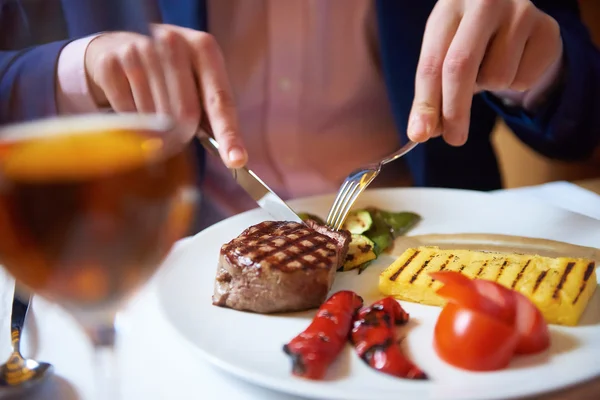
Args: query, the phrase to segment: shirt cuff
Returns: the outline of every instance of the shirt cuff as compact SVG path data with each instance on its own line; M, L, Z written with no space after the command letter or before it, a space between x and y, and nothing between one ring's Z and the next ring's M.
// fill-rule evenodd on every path
M101 34L96 34L73 41L63 48L59 57L57 68L57 85L56 96L58 111L59 114L75 114L95 112L99 110L90 92L85 69L85 53L90 42Z

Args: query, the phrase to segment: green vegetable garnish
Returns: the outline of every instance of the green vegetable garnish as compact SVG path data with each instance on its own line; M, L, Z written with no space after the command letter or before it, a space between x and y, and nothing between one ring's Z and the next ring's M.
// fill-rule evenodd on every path
M394 212L386 211L373 207L369 207L364 209L354 210L349 214L343 227L356 235L355 238L363 235L373 242L373 251L377 257L391 247L396 238L405 234L417 224L421 219L420 215L412 212ZM354 269L358 268L358 274L362 273L374 260L369 260L360 264L348 262L345 268L340 266L340 270ZM316 215L304 212L298 214L303 221L311 219L320 224L325 225L325 221Z

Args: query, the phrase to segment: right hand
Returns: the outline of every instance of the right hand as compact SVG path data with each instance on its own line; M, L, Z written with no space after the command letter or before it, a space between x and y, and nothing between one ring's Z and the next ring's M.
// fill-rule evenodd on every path
M117 112L161 113L172 116L181 127L193 135L204 112L209 121L219 146L221 158L229 168L240 168L247 162L247 154L239 130L233 94L227 76L221 51L215 39L207 33L170 25L157 24L152 26L153 38L132 32L115 32L103 33L90 42L85 55L85 68L92 96L99 107L110 107Z

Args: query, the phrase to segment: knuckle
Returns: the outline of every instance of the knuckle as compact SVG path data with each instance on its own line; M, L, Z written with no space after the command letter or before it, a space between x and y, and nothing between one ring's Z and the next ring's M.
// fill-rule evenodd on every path
M214 52L217 48L217 44L216 40L212 35L205 32L198 32L192 40L193 46L196 51L201 52L209 52L207 53Z
M423 100L415 103L413 106L414 109L423 114L434 114L438 112L438 108L428 100Z
M418 69L418 75L420 78L431 79L437 79L441 74L441 64L440 60L436 57L432 56L427 56L429 57L424 58Z
M129 43L122 48L121 54L121 58L124 66L129 67L133 67L137 66L140 62L140 54L138 49L133 43Z
M176 31L169 29L160 29L154 32L154 36L157 42L165 46L177 46L180 40L180 36Z
M460 124L464 120L465 114L459 107L453 105L449 105L444 108L443 115L444 126L449 128Z
M135 43L136 50L140 56L146 56L154 54L154 45L153 41L149 38L145 37L143 37L138 40Z
M100 55L97 60L96 68L93 68L98 72L98 76L101 78L106 77L115 73L117 69L119 64L118 60L113 53L107 52Z
M168 58L178 66L179 65L174 61L187 54L186 49L184 38L177 32L173 30L165 29L161 29L156 35L158 45L162 55Z
M560 35L560 29L561 29L559 24L555 19L548 16L546 16L545 21L543 25L544 29L543 36L547 36L553 40L555 41L559 41L561 40Z
M207 107L214 109L219 109L234 108L234 102L232 97L229 92L223 89L219 89L212 92L207 98Z
M528 0L529 1L520 1L516 2L514 12L515 18L520 22L531 20L536 17L539 10L534 6L532 2Z
M444 62L443 68L445 73L452 77L462 77L466 75L469 71L473 62L473 56L466 52L459 52L457 51L449 54Z
M196 125L199 123L201 114L200 110L197 104L195 106L185 103L177 110L176 115L177 118L184 121L188 121Z
M514 28L515 34L526 35L531 34L533 28L539 18L540 11L529 1L519 1L514 4L510 14L510 25Z
M479 0L477 3L481 9L497 9L498 4L497 0Z
M231 127L226 127L222 130L218 134L219 141L230 143L236 140L238 135L237 134L235 130Z

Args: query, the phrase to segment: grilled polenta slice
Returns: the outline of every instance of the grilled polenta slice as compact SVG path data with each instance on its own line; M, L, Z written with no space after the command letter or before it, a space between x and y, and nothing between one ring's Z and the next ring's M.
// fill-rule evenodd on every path
M530 299L540 310L548 323L575 326L598 285L596 275L594 261L578 258L551 258L542 256L463 250L443 250L436 247L408 248L397 260L381 273L379 280L379 290L385 295L391 295L398 299L430 305L441 306L446 302L434 292L443 284L432 280L428 273L443 270L460 272L469 277L489 280L518 291Z

